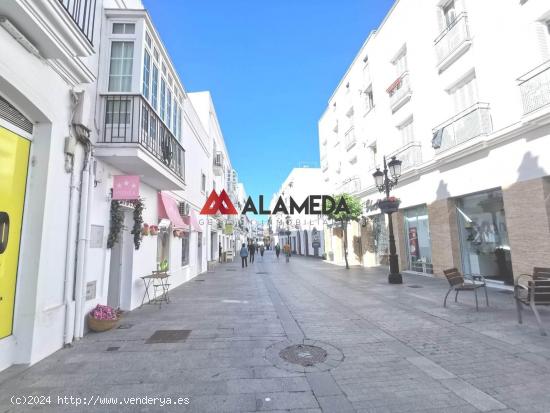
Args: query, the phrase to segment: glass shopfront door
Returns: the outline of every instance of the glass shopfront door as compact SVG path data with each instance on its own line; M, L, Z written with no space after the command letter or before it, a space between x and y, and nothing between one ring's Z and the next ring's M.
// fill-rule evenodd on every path
M389 265L389 237L384 214L379 214L372 217L373 223L374 246L375 250L376 258L376 263L379 265Z
M403 212L404 218L405 242L408 264L408 270L423 273L433 274L431 239L429 227L428 211L426 206L424 205L404 210Z
M514 280L512 270L511 256L502 193L500 189L466 196L459 199L457 205L457 212L460 235L463 270L465 274L481 274L490 279L512 285Z

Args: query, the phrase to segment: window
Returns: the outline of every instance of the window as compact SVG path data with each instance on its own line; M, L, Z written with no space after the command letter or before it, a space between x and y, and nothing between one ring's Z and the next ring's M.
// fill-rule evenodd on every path
M457 86L451 92L453 99L455 110L457 113L462 111L467 108L470 107L476 103L478 99L477 82L474 74L468 77Z
M165 112L166 104L166 84L164 78L161 78L160 102L160 116L163 121L165 120L166 110Z
M145 38L146 45L150 48L152 47L152 41L150 36L146 31Z
M407 70L407 61L406 52L404 52L394 61L394 65L396 69L397 75L400 76L406 72Z
M411 119L401 126L399 128L401 134L403 146L414 141L414 137L413 120Z
M161 228L159 233L157 237L157 262L159 266L164 261L170 262L170 241L171 235L167 228Z
M115 34L134 34L135 32L135 24L133 23L113 23L113 29L112 33Z
M181 142L182 134L182 111L181 107L178 106L178 122L177 133L177 137Z
M129 124L131 116L131 107L132 103L130 99L119 99L115 96L111 97L117 100L112 100L108 99L106 107L106 124L114 125L119 124Z
M365 102L366 112L368 112L374 107L374 103L372 87L370 88L364 92L365 94Z
M453 0L448 3L444 6L442 8L443 13L446 25L448 27L452 26L455 21L457 17L457 13L455 5L455 1Z
M154 109L158 111L158 69L157 65L153 64L152 74L151 87L151 103Z
M143 94L146 99L149 99L149 92L150 72L151 58L149 53L146 51L144 51L144 55L143 76Z
M178 114L177 109L178 109L176 96L175 98L174 96L173 109L173 122L172 129L176 137L178 134Z
M201 191L204 192L206 191L206 175L203 173L201 173Z
M172 93L169 88L167 91L167 117L166 122L169 129L172 129Z
M213 190L216 190L216 183L214 179L212 185Z
M111 47L111 51L110 66L108 90L112 92L126 92L131 91L133 60L133 52L134 42L127 42L113 41Z
M158 62L159 60L159 53L157 49L155 47L153 53L154 60Z
M189 264L189 232L183 232L182 239L182 266L185 266Z

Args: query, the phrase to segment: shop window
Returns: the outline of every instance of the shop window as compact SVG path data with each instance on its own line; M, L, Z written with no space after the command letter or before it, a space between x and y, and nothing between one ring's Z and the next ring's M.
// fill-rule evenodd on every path
M134 43L126 41L114 41L111 45L111 50L110 65L108 90L111 92L127 92L131 91L133 62L133 53Z
M492 280L512 285L513 279L511 256L502 191L498 189L482 193L470 195L460 198L457 203L457 214L460 234L462 263L464 274L481 274Z
M157 268L160 268L160 264L165 261L169 263L170 238L170 233L167 227L162 227L157 237Z
M189 237L190 233L188 232L184 232L182 238L182 266L185 266L189 264Z
M426 205L404 210L403 212L405 223L405 234L408 268L411 271L423 273L433 274L432 255L431 239L429 227L429 221L427 208Z

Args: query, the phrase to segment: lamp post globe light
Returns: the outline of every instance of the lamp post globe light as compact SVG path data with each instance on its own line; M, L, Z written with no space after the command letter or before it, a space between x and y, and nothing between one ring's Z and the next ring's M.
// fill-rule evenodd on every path
M382 213L387 213L389 220L388 226L389 234L389 247L390 257L389 255L390 270L388 280L390 284L402 284L402 276L399 270L398 255L397 255L393 228L392 213L397 212L399 204L399 200L390 200L390 190L397 185L401 172L402 161L398 160L394 155L387 164L385 155L383 161L384 170L382 172L379 167L373 175L377 189L381 192L385 192L386 199L378 202Z

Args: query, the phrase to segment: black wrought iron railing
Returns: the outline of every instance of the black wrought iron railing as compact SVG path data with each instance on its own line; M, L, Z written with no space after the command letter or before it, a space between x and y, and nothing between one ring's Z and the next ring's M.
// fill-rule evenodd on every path
M117 95L103 95L103 108L104 118L103 132L100 138L100 143L115 144L138 144L151 154L181 179L185 181L185 151L179 142L142 95Z
M60 3L70 16L91 44L93 44L93 39L95 19L95 15L97 0L59 0Z

